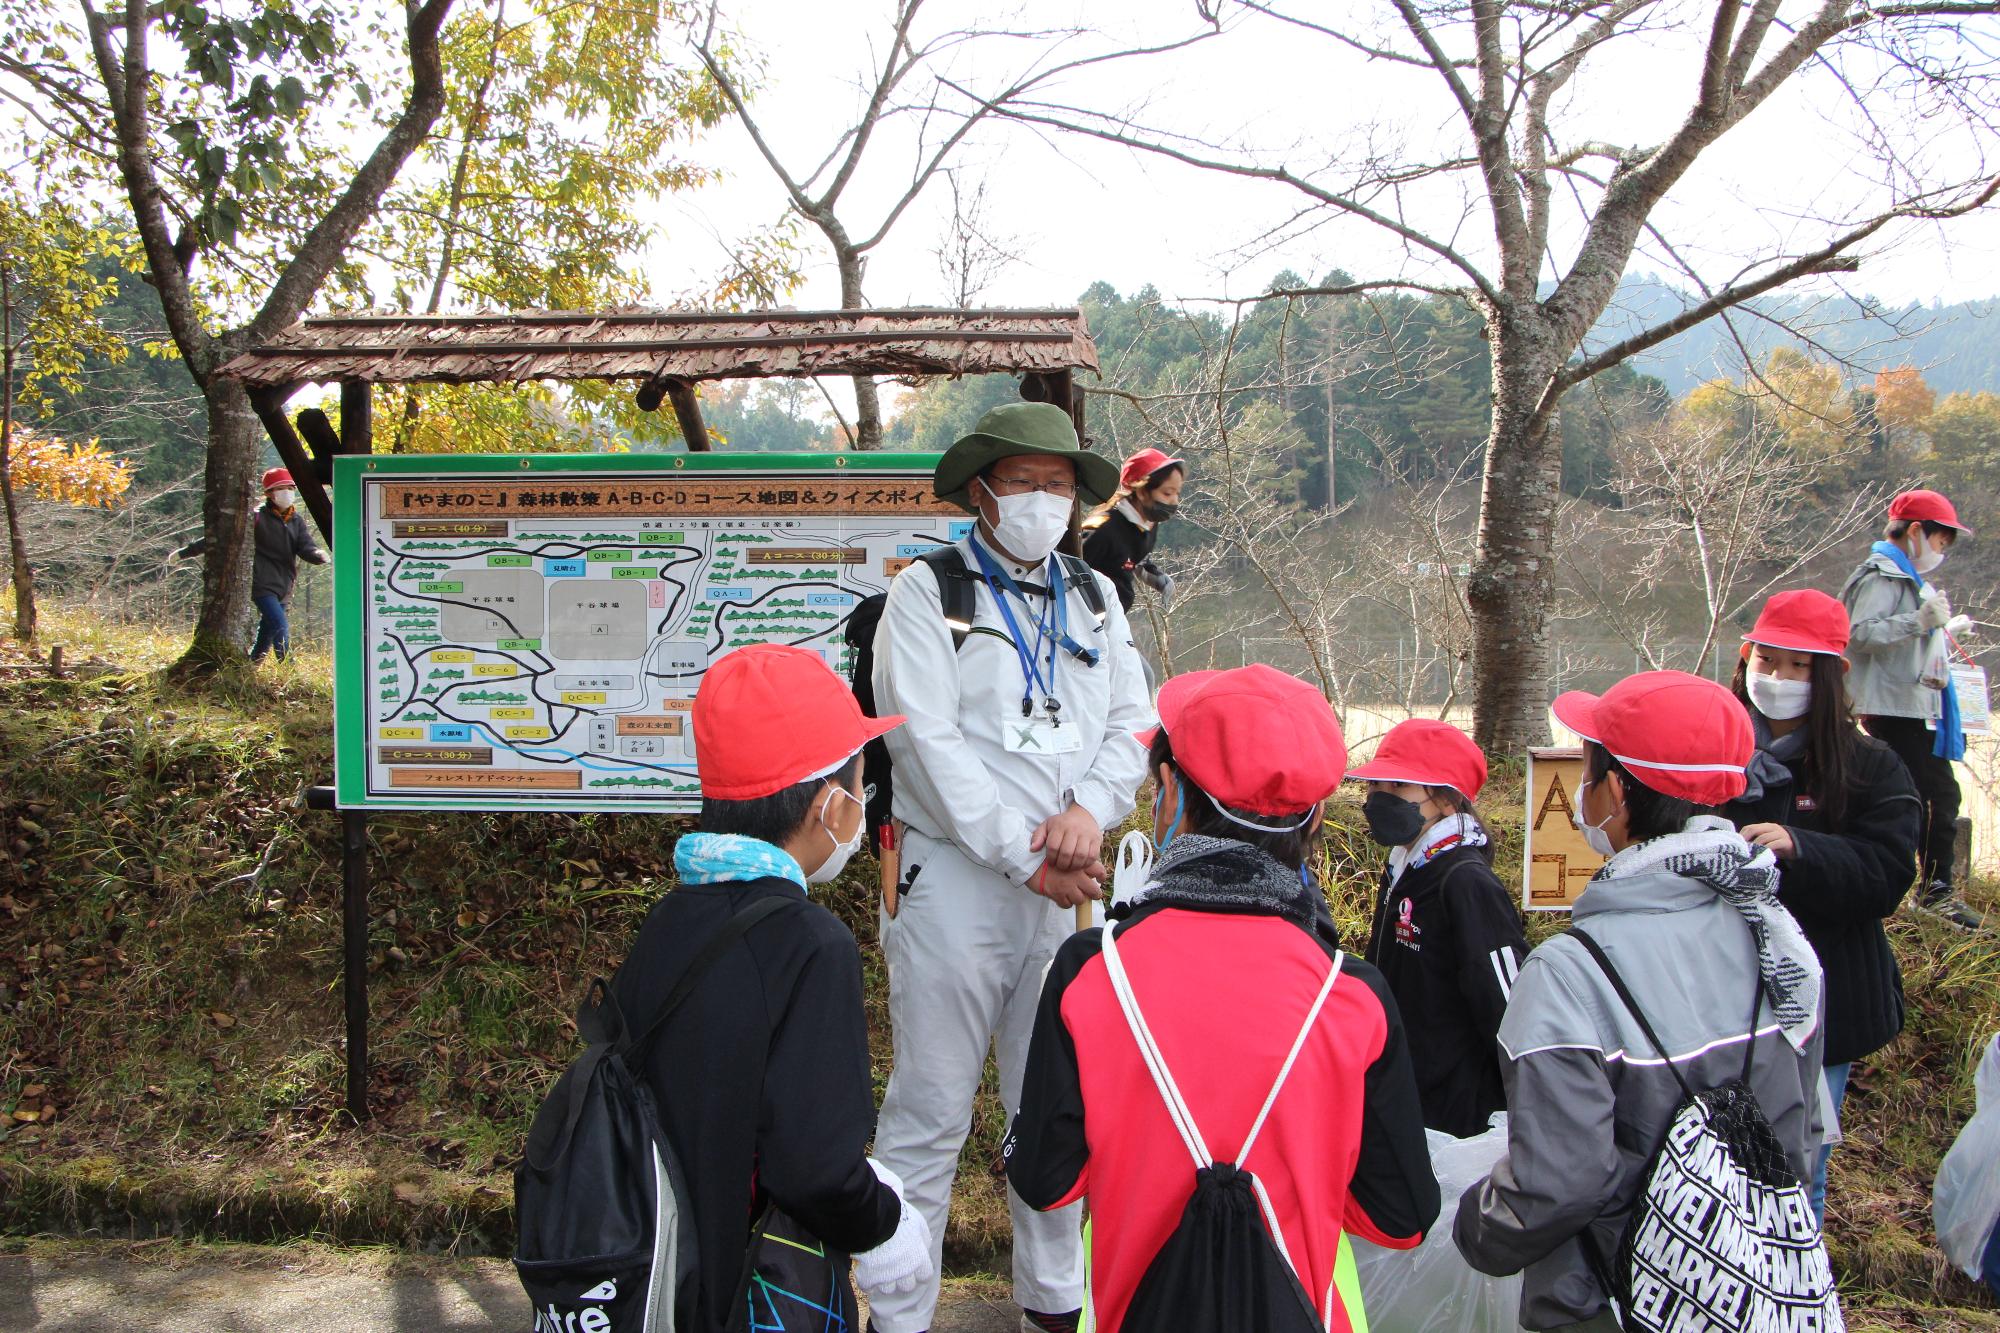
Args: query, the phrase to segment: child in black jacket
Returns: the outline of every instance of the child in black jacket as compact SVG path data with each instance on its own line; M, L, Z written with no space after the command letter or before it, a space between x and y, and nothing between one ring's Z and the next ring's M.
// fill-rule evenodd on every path
M1150 559L1162 524L1177 513L1185 472L1183 462L1154 447L1132 455L1121 468L1119 491L1083 522L1082 554L1089 566L1113 580L1122 608L1129 612L1136 597L1136 581L1144 581L1160 594L1163 604L1170 600L1174 581Z
M1880 922L1894 913L1914 880L1923 806L1904 763L1882 742L1860 732L1851 716L1845 682L1849 619L1843 603L1819 591L1799 590L1773 595L1748 635L1732 687L1751 715L1757 744L1745 793L1722 811L1753 844L1772 848L1780 863L1779 899L1795 916L1824 967L1826 1076L1832 1111L1839 1108L1851 1063L1883 1047L1900 1032L1905 1014L1900 972ZM1823 1218L1828 1145L1819 1151L1812 1188L1814 1208Z
M1413 719L1390 729L1372 761L1347 774L1369 786L1364 811L1371 839L1390 848L1366 956L1387 979L1407 1025L1426 1127L1466 1138L1485 1132L1491 1114L1506 1107L1495 1037L1526 947L1519 912L1491 867L1489 841L1472 805L1488 774L1484 756L1466 734L1441 720Z
M757 1288L749 1323L760 1329L851 1328L859 1321L845 1259L857 1258L856 1277L871 1290L909 1289L929 1277L937 1249L922 1216L903 1201L901 1181L866 1154L875 1120L859 951L846 925L810 896L808 886L832 881L863 841L862 746L904 719L863 717L851 692L815 652L761 643L737 649L709 668L691 707L702 803L699 831L682 835L673 852L679 886L653 906L612 986L622 1012L642 1024L731 916L769 898L785 903L722 953L656 1035L640 1070L686 1177L700 1266L699 1310L679 1327L701 1333L744 1327L745 1264L753 1223L772 1205L820 1241L829 1271L810 1293Z

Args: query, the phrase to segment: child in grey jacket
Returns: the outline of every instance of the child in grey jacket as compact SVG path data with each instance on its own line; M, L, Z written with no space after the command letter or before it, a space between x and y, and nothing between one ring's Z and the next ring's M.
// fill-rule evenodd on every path
M1523 963L1498 1035L1509 1110L1508 1152L1459 1202L1453 1238L1470 1266L1492 1275L1525 1271L1520 1321L1529 1330L1617 1329L1584 1240L1586 1231L1600 1256L1615 1256L1648 1163L1683 1097L1682 1078L1697 1089L1716 1087L1743 1073L1749 1043L1750 1085L1793 1170L1806 1178L1821 1142L1820 967L1798 924L1776 900L1776 865L1769 850L1750 847L1728 822L1702 812L1742 792L1753 743L1749 717L1726 688L1683 672L1652 672L1629 678L1599 697L1574 692L1556 699L1556 717L1586 740L1586 775L1573 811L1584 838L1610 857L1574 906L1574 919L1614 962L1668 1050L1663 1061L1580 942L1564 934L1543 943Z

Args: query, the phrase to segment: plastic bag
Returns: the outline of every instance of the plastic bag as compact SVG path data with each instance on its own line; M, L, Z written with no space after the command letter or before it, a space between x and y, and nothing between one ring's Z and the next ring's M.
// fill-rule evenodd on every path
M1976 1109L1940 1165L1934 1188L1934 1220L1941 1248L1952 1263L1977 1280L1981 1275L1984 1255L2000 1215L2000 1033L1989 1044L1975 1076Z
M1503 1113L1494 1115L1491 1129L1476 1137L1462 1140L1434 1131L1427 1131L1428 1145L1443 1202L1442 1214L1422 1244L1414 1250L1389 1250L1357 1238L1352 1243L1368 1319L1372 1328L1385 1333L1518 1333L1522 1275L1498 1278L1476 1272L1461 1257L1452 1239L1452 1219L1460 1196L1469 1186L1486 1177L1507 1149L1507 1116Z

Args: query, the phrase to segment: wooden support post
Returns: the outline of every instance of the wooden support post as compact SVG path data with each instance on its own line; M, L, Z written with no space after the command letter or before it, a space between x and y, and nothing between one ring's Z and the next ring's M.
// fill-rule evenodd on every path
M346 379L341 382L341 424L339 434L342 454L372 454L372 385L368 380Z
M674 410L688 448L692 452L710 452L713 446L707 431L694 387L686 380L671 378L665 381L665 392Z
M1083 399L1075 384L1073 370L1063 369L1054 371L1037 371L1024 374L1020 388L1022 399L1032 402L1046 402L1058 406L1070 415L1081 445L1088 449L1089 443L1085 435L1085 419Z
M1070 414L1081 448L1090 448L1086 430L1083 395L1078 391L1072 370L1065 369L1051 374L1051 401L1064 408Z
M325 412L318 408L309 408L297 414L296 423L298 431L311 451L316 473L323 486L332 481L332 458L343 452L341 440Z
M334 541L331 502L311 457L284 413L285 390L269 390L255 392L251 397L253 407L294 480L294 484L327 545L330 550Z
M367 976L369 923L367 898L369 885L365 810L341 811L343 838L343 988L346 1034L346 1107L358 1123L367 1120L369 1009Z
M342 842L343 997L346 1040L346 1107L357 1122L368 1119L368 904L369 878L366 810L341 810ZM335 787L318 784L305 790L303 804L308 810L332 812L337 809Z
M368 1119L368 939L369 933L366 811L344 809L343 814L343 985L347 1039L347 1107L358 1122ZM341 423L339 438L342 454L372 454L372 385L366 380L346 379L341 382Z

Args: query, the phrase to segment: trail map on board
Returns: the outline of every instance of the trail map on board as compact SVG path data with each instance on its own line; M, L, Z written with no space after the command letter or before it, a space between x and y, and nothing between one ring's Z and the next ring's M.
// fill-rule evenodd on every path
M931 455L633 456L338 459L338 784L342 806L691 810L699 807L690 703L708 665L747 643L782 642L814 650L845 675L844 625L853 608L926 548L964 535L967 517L930 494Z

